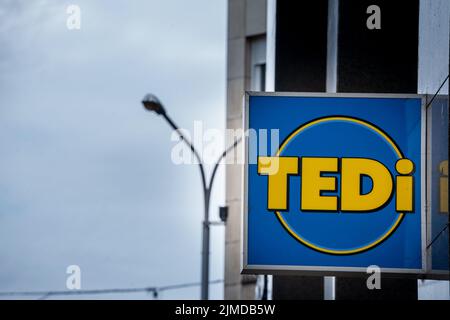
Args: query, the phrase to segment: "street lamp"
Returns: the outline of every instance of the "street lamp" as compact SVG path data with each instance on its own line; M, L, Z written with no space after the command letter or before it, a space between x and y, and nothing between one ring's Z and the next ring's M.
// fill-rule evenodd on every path
M212 187L216 173L221 160L227 155L227 153L237 146L241 139L237 139L233 144L223 152L215 164L209 181L207 182L203 163L199 154L190 141L183 134L179 128L167 114L162 104L156 96L152 94L147 94L142 101L144 108L149 111L152 111L163 117L184 142L188 145L198 162L201 176L204 198L204 215L202 239L202 252L201 275L201 300L207 300L209 296L209 254L210 232L210 225L218 223L209 221L209 206ZM221 213L221 220L225 215L223 210Z

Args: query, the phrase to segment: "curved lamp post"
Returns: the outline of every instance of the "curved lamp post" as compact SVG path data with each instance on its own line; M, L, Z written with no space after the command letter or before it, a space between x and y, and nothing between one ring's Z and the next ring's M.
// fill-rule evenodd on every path
M215 164L209 181L207 183L204 167L201 158L199 154L191 142L185 137L180 129L167 114L162 104L156 96L152 94L147 94L142 101L145 109L152 111L164 117L164 118L172 128L172 129L176 131L180 138L182 140L188 145L198 162L201 176L204 198L204 215L202 241L202 253L201 276L201 300L207 300L209 296L209 253L210 231L210 225L215 223L209 221L209 206L212 187L216 173L221 160L227 155L227 153L237 146L241 139L237 139L233 144L223 152Z

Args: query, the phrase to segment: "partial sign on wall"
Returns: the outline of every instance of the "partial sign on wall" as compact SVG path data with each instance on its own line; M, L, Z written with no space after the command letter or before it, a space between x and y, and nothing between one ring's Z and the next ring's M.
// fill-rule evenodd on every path
M427 251L429 260L430 270L433 275L441 275L449 277L449 230L447 229L449 221L449 207L448 188L449 184L448 175L448 145L449 131L448 96L437 96L427 109L427 158L428 196L429 220L427 232L428 236L427 243Z
M368 266L378 265L384 273L424 274L426 270L425 167L425 113L424 96L415 95L246 93L245 106L245 126L251 133L246 138L246 158L244 180L244 223L242 273L294 274L314 274L365 273ZM269 139L258 139L258 132L270 132L278 129L279 142Z

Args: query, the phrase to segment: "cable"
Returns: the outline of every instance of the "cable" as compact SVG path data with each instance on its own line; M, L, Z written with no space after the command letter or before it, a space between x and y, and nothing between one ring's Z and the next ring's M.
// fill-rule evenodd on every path
M447 223L444 227L432 241L427 245L426 249L429 249L433 244L443 233L449 226L449 223Z
M448 74L429 102L427 104L425 108L426 110L431 105L435 98L439 93L442 88L448 79L450 74ZM447 223L444 227L426 247L427 250L432 246L434 242L438 239L449 226L449 223ZM450 89L450 84L449 86L449 91Z
M440 86L437 90L436 92L431 99L427 104L425 108L426 110L431 105L435 98L438 94L444 85L445 83L449 78L449 74L448 74ZM450 86L449 87L450 89Z
M47 291L24 291L0 292L0 297L5 296L39 296L39 299L45 299L51 296L58 296L81 295L87 295L108 294L129 293L144 292L153 293L154 298L157 298L159 293L163 291L181 289L191 287L199 286L202 284L197 282L193 283L188 283L169 285L157 287L149 287L127 288L98 289L80 290ZM223 283L225 280L217 279L209 282L209 284L216 284Z

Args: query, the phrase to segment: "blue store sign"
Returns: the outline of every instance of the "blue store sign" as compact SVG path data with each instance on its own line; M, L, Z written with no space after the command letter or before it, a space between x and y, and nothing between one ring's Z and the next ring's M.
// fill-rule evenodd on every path
M245 154L243 273L267 273L364 272L369 265L376 265L389 273L424 273L425 267L424 156L424 98L417 95L375 95L248 93L246 97L245 121L248 131Z

